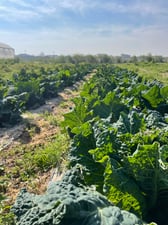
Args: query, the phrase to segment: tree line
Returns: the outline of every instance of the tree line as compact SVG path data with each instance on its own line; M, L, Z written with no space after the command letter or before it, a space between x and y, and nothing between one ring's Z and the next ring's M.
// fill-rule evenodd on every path
M74 64L83 63L115 63L113 64L121 63L126 63L149 62L159 63L168 62L168 57L166 57L159 55L153 55L150 53L146 55L135 56L137 55L130 56L132 55L124 54L119 55L121 56L114 56L106 54L100 54L94 55L90 54L84 55L84 54L64 55L48 55L40 54L39 56L35 56L26 54L22 54L15 57L21 61L32 61L37 60L45 62L65 63L70 63Z

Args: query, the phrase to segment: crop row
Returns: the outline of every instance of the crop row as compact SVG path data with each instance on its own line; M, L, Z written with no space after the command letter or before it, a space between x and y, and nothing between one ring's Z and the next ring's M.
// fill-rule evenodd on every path
M17 74L13 74L12 80L5 80L1 79L0 82L0 127L1 127L7 124L16 124L21 118L21 114L24 110L39 106L45 103L45 100L49 98L56 97L58 94L58 92L68 86L70 86L77 81L81 79L91 70L91 66L88 64L83 64L76 66L70 65L62 66L58 66L52 70L46 70L42 66L40 72L34 72L36 70L28 71L24 68L20 69L20 70Z
M162 225L167 225L168 201L168 86L165 86L156 80L148 81L143 79L133 72L107 65L102 65L97 68L95 76L89 81L85 85L79 97L74 99L75 108L72 111L64 115L65 119L62 126L67 129L71 139L71 143L69 155L69 170L65 175L62 181L50 185L46 193L41 196L30 194L25 190L21 191L12 209L16 216L19 225L30 224L29 221L34 221L31 224L56 224L63 225L73 224L75 225L80 224L89 225L93 224L112 225L123 224L127 225L138 224L147 224L141 221L154 221Z

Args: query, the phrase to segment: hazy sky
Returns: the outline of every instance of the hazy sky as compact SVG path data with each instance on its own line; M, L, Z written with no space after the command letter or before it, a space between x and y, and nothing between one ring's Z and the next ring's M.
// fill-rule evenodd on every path
M105 53L115 55L119 55L122 53L127 53L133 55L138 55L151 53L154 54L168 56L168 0L80 0L0 0L0 41L9 44L16 50L16 54L25 53L39 55L42 51L46 54L72 54L76 53L89 54Z

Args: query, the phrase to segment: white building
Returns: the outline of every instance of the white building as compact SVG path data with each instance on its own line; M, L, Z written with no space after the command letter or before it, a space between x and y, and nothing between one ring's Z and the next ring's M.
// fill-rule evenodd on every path
M0 59L14 58L15 54L15 50L13 48L6 44L2 43L0 43Z

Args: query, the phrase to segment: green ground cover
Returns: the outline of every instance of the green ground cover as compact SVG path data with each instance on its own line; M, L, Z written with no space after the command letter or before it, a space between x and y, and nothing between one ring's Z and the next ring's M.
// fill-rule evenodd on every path
M70 161L69 167L72 174L75 165L80 164L80 171L82 175L82 179L77 183L67 177L66 186L76 188L83 186L78 192L86 196L85 202L86 206L82 203L72 202L75 208L77 203L81 208L81 212L88 207L88 203L91 194L87 198L87 186L95 186L96 190L107 197L102 198L107 203L102 205L100 211L105 213L105 218L107 217L108 207L112 207L108 201L114 202L118 207L136 214L139 217L148 221L156 220L159 224L166 224L165 221L167 198L167 147L168 134L166 129L168 121L167 110L168 87L153 79L157 79L167 84L168 63L140 63L138 64L119 64L118 66L124 69L115 68L111 65L98 66L96 75L85 86L79 98L74 99L75 108L70 113L65 115L64 128L68 128L68 132L72 140L69 157ZM63 136L58 136L48 144L32 149L32 153L22 148L17 151L25 151L23 158L27 162L17 160L17 163L24 167L33 174L39 170L43 171L58 164L53 159L59 160L61 153L52 152L52 149L58 149L62 152L67 139ZM74 212L70 204L65 201L60 202L58 198L54 210L60 205L64 211L62 218L58 218L59 223L51 223L52 219L51 213L49 212L48 216L42 219L44 223L57 224L66 224L66 217L70 216L69 212ZM8 213L10 206L2 206L0 209L4 214L0 219L0 223L15 224L11 213ZM19 203L17 201L14 211L21 225L25 223L29 224L30 217L22 214ZM99 195L95 192L94 209L92 207L93 215L99 216L95 212L97 206L99 209L99 204L95 197ZM22 206L27 205L27 200L24 196L32 196L23 191L19 196L24 199ZM51 71L43 67L37 66L36 76L41 71ZM29 208L26 209L33 219L38 220L37 216L31 213L31 203ZM92 215L83 223L87 225L93 220ZM105 221L103 214L96 222ZM42 199L45 209L45 203L46 197L50 198L48 194ZM33 137L34 127L28 131ZM26 74L30 74L28 63L27 65ZM158 213L160 218L155 218L152 214L156 215ZM3 177L4 171L2 167L0 171ZM24 173L23 175L22 179L28 180ZM135 72L129 72L123 68L126 68ZM59 126L59 121L57 122L52 125ZM37 196L36 205L40 204ZM59 193L64 194L59 187ZM49 194L53 194L52 187ZM66 78L69 73L65 72ZM3 195L0 195L1 200L3 199ZM20 71L25 72L21 67ZM6 187L1 186L1 190ZM144 223L139 220L139 224ZM141 76L143 77L138 77L136 73ZM157 201L160 197L161 202ZM80 200L80 195L77 194ZM126 217L126 222L129 222Z
M131 70L148 79L156 79L161 81L165 83L166 84L168 84L168 63L145 63L139 62L141 63L130 63L118 64L119 67L124 68L128 68L126 69Z

